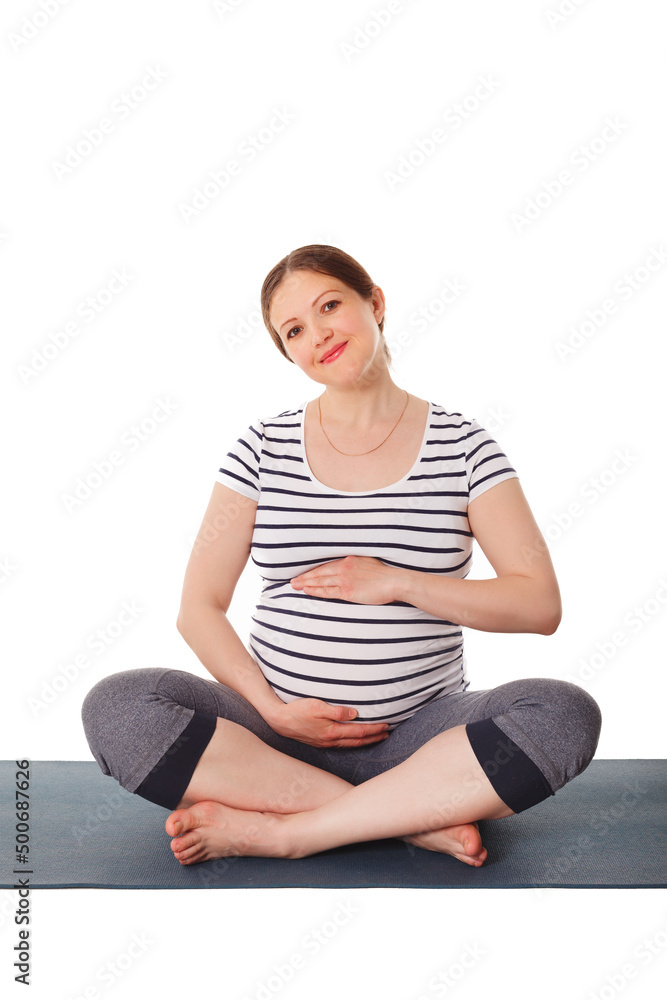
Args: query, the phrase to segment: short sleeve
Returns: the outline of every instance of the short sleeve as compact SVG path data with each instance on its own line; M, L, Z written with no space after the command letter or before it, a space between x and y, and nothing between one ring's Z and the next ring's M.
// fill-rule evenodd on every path
M263 422L258 419L241 434L228 452L222 464L217 473L216 480L243 495L258 502L260 494L260 460L263 442Z
M514 477L518 478L518 474L511 464L509 459L497 442L476 419L471 419L466 438L466 466L469 503L490 488L507 479Z

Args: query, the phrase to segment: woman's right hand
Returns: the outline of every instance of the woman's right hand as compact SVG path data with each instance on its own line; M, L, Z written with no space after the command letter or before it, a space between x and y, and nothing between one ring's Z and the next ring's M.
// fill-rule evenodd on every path
M316 698L299 698L287 703L281 702L276 706L272 706L271 718L266 720L274 731L282 735L316 747L356 747L380 741L388 736L388 724L383 722L375 723L356 723L349 721L351 710L356 716L356 711L347 706L335 706Z

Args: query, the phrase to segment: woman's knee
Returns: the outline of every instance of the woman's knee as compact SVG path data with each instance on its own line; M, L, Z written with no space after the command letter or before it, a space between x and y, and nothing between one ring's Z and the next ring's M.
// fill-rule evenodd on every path
M137 714L139 702L154 699L157 686L165 672L164 668L138 668L118 672L101 679L86 693L81 708L82 724L90 750L103 772L117 777L116 759L128 748L138 724Z
M602 717L600 708L596 700L582 687L565 680L549 679L547 695L551 721L551 736L554 741L556 754L560 757L564 780L569 781L588 767L596 752L601 731Z
M113 775L122 785L132 792L146 774L171 748L197 713L214 717L219 715L217 699L211 684L188 672L166 668L139 668L119 672L102 679L87 693L82 704L81 713L84 730L91 752L104 773Z
M596 753L601 727L601 711L595 699L584 689L568 681L550 678L529 678L510 682L504 686L503 694L512 706L506 720L518 726L517 733L524 732L541 758L535 760L542 768L554 792L583 771L590 763ZM497 724L503 727L502 714Z
M164 671L158 668L139 668L119 672L101 679L89 690L84 699L81 708L82 723L87 737L92 736L105 721L113 725L115 719L124 709L128 702L136 697L138 689L150 690Z

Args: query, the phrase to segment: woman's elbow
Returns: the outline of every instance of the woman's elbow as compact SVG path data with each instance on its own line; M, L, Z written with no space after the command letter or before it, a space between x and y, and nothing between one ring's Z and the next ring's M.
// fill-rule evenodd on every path
M541 618L541 627L538 631L542 634L547 635L551 635L555 633L562 619L562 608L560 599L555 603L550 605L548 609L543 614Z
M176 627L178 632L184 637L184 630L187 628L188 620L190 616L191 606L186 605L182 600L177 616Z

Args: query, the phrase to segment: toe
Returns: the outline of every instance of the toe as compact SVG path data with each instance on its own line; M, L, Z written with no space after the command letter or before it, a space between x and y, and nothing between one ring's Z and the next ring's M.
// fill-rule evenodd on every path
M472 865L477 866L481 865L486 858L487 853L481 842L478 825L475 823L469 826L466 832L461 838L462 852L457 855L460 859Z
M190 832L176 838L172 842L172 848L178 851L198 845L200 842L200 838L195 832Z
M168 816L165 825L166 832L173 837L177 836L181 833L185 832L189 825L188 821L189 817L187 810L181 809L173 812Z
M481 866L486 858L480 855L474 856L467 855L463 855L458 855L459 859L472 866L477 867Z
M195 864L204 859L196 855L185 858L178 858L179 863L185 866Z
M200 854L203 853L199 845L196 845L189 848L176 852L176 858L180 861L188 860L188 861L192 860Z

